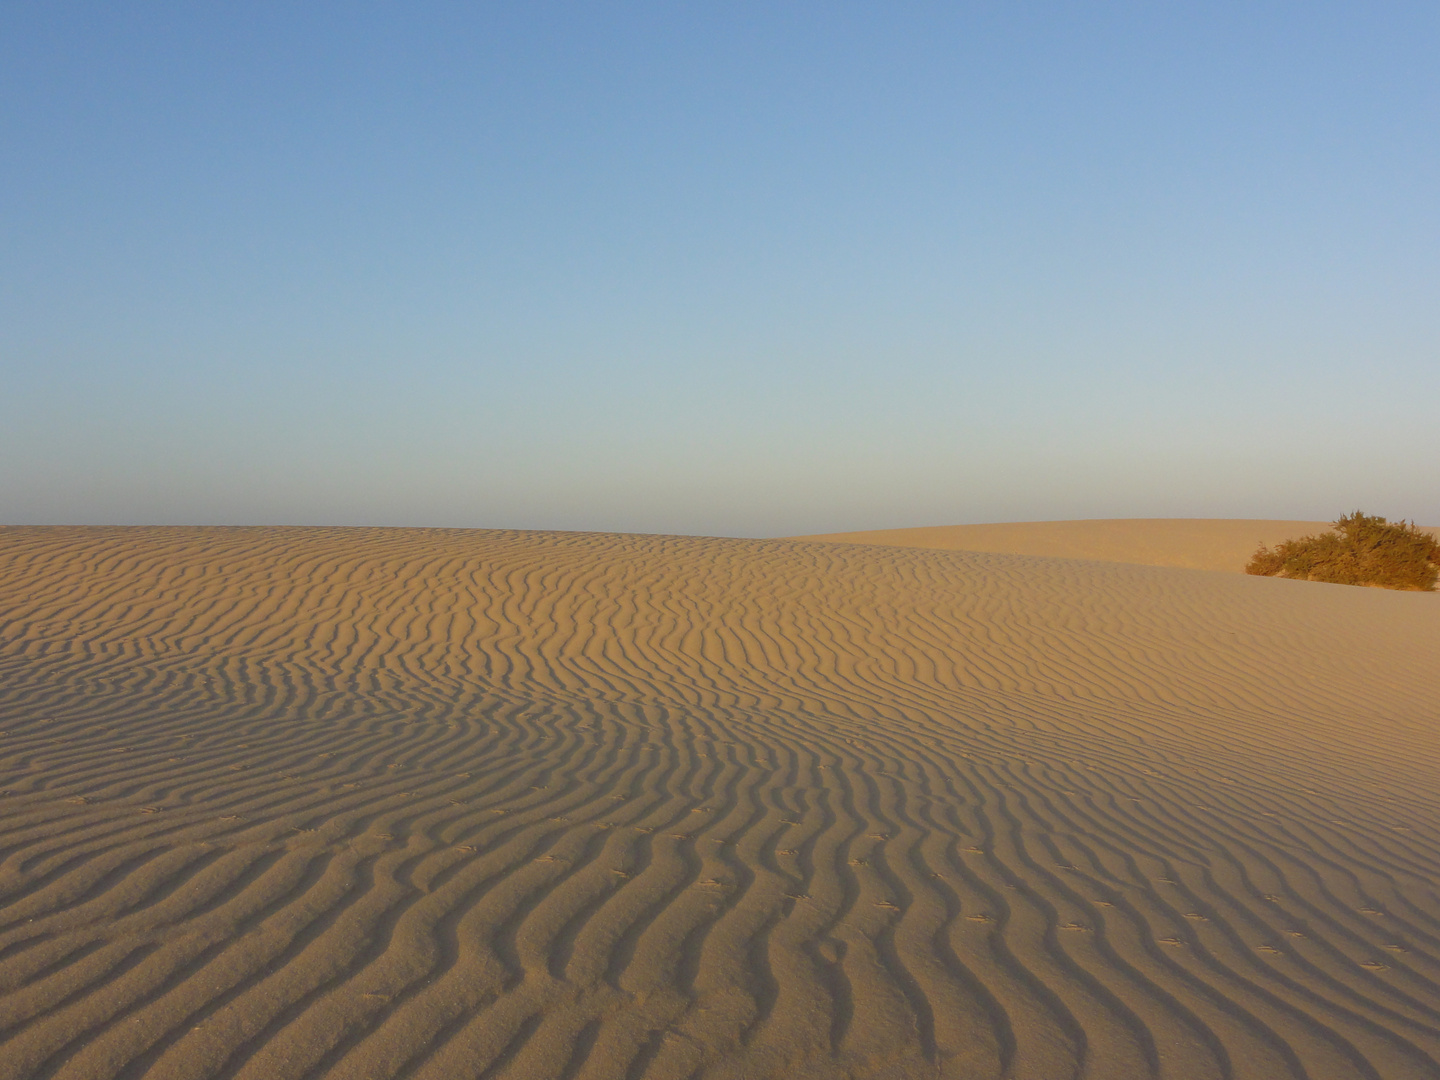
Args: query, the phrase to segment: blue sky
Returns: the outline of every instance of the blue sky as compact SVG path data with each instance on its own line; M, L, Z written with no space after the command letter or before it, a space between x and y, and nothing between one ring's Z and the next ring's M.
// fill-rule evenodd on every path
M1440 8L1430 3L990 4L68 4L6 4L0 23L0 522L401 524L768 535L850 528L1083 517L1176 516L1331 518L1352 508L1440 523Z

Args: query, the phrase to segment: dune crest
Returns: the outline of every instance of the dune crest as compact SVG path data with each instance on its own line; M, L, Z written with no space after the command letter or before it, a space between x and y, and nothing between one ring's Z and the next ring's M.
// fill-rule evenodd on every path
M1285 540L1330 531L1332 522L1243 519L1090 519L1082 520L922 527L827 534L792 538L819 542L856 543L1105 561L1157 566L1241 572L1261 543L1273 547Z
M442 529L0 529L0 1078L607 1077L1440 1078L1440 608L1432 596L1094 562L830 543L450 530Z

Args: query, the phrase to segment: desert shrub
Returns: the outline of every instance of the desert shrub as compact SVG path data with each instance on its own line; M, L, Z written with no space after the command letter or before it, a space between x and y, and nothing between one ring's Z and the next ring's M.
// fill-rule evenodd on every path
M1324 582L1412 590L1434 590L1440 571L1440 542L1410 522L1389 523L1385 517L1366 515L1358 510L1336 521L1331 532L1285 541L1272 549L1262 544L1246 567L1246 573Z

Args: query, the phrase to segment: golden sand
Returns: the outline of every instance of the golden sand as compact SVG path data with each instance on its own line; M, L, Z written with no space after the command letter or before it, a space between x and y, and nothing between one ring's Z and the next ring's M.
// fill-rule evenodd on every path
M9 528L0 541L0 1077L129 1078L861 1078L1440 1078L1440 617L1437 597L1095 561L828 543L443 530Z
M1097 519L889 529L799 537L794 539L952 550L963 550L1240 572L1261 544L1272 547L1286 540L1329 531L1332 522L1280 520L1220 519ZM1428 530L1439 537L1440 530L1432 528Z

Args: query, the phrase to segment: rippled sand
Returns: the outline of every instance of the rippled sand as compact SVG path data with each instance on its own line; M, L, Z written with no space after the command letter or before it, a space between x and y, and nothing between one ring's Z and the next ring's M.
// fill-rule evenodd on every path
M1440 597L1112 563L828 543L443 530L9 528L0 541L0 1077L658 1078L662 1077L1421 1078L1440 1076Z

